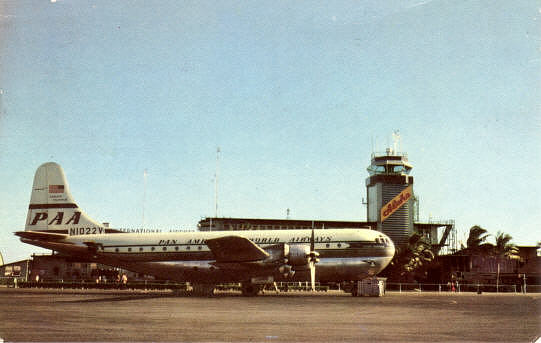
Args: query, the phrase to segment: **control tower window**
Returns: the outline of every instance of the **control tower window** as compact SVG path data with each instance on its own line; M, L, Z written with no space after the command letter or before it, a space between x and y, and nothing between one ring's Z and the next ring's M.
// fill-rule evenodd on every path
M367 169L370 175L380 174L385 173L385 167L383 166L378 166L372 165Z
M397 173L405 172L405 167L403 166L394 166L394 170L393 171Z
M392 172L395 173L409 174L409 173L411 170L411 168L407 168L406 166L402 165L395 165L397 166L393 166Z

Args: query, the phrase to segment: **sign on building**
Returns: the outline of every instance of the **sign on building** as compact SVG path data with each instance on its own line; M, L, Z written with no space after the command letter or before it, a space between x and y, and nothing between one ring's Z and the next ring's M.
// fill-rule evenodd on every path
M394 198L381 208L381 220L382 222L386 220L390 216L402 206L413 196L413 188L412 184L405 189L397 195Z

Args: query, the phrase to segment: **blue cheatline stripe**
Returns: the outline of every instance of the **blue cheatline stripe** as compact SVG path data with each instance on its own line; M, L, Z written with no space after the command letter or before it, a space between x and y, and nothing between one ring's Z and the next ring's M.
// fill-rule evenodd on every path
M29 205L29 209L43 209L62 208L78 208L78 206L74 203L60 203L58 204L31 204Z

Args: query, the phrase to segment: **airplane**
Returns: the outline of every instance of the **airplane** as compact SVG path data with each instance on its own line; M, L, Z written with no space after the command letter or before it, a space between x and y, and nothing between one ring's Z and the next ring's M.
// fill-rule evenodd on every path
M242 295L251 296L258 294L264 285L280 281L309 281L313 291L316 281L323 283L341 283L344 290L357 296L356 282L376 275L389 264L395 253L395 248L391 239L379 231L367 229L324 229L187 232L129 233L107 227L90 218L75 202L72 196L62 167L53 161L38 166L34 179L26 223L24 231L15 232L22 242L52 250L62 254L135 272L173 281L191 283L193 295L212 295L217 284L230 283L241 283Z

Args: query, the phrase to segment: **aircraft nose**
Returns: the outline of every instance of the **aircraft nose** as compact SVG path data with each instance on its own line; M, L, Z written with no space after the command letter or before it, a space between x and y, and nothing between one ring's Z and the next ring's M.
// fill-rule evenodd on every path
M388 239L388 243L386 251L386 256L389 257L393 258L395 253L395 248L394 244L390 238L386 238Z
M385 236L384 241L383 253L383 257L380 264L378 269L379 269L378 273L382 271L382 270L386 268L393 258L395 254L395 247L392 241L389 237Z

